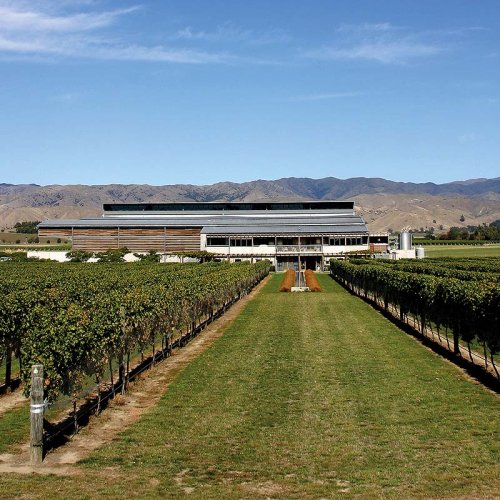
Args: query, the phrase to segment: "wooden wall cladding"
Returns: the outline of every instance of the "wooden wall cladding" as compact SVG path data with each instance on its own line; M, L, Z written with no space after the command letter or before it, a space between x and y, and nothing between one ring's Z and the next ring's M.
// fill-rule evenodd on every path
M49 238L53 237L58 238L68 238L72 236L71 228L44 228L38 230L38 234L39 238Z
M165 232L166 252L175 251L187 251L200 250L201 243L200 238L200 233L201 229L197 228L188 229L166 228Z
M145 227L131 228L110 227L108 228L44 228L39 231L39 235L45 237L72 237L74 250L83 250L97 252L124 247L134 252L148 251L152 250L164 252L183 251L195 251L200 250L200 228L175 228L155 227L149 228Z

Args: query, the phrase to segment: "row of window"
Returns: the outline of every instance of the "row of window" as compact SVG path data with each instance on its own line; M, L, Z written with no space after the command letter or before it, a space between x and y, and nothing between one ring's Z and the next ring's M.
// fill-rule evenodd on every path
M293 238L278 238L276 243L275 237L232 238L224 237L207 237L207 246L215 246L248 247L264 245L274 246L275 245L297 245L298 241ZM340 246L366 245L368 242L368 236L360 236L356 237L323 237L323 245ZM321 244L321 238L313 240L315 242L307 242L307 240L302 240L300 245L315 244Z
M342 246L347 245L345 246L360 245L366 245L368 242L368 237L364 236L365 237L358 237L336 238L330 238L329 243L332 246Z

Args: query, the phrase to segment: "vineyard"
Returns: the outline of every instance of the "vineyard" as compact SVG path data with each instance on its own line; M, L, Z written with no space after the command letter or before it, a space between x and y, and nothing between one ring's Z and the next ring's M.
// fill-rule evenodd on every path
M10 264L1 269L0 292L0 363L5 365L5 378L8 385L13 365L18 366L26 395L30 390L30 373L32 364L43 363L45 376L44 391L49 401L55 401L61 394L76 398L86 380L94 379L98 389L107 372L113 383L113 365L118 367L118 388L126 388L131 357L151 347L155 358L155 347L161 339L161 350L168 352L174 342L182 342L183 335L204 321L210 320L215 314L248 290L270 271L268 260L253 265L245 263L232 264L214 263L188 265L120 264L101 264L95 265L40 263Z
M453 335L453 352L460 354L460 342L466 343L472 359L471 346L481 346L486 367L489 359L498 378L499 376L494 357L500 351L500 262L494 258L475 259L471 258L459 259L440 258L421 261L402 260L398 261L353 259L349 261L331 261L331 275L359 295L370 298L381 305L386 310L391 306L398 310L400 319L404 321L412 314L422 334L427 328L436 330L438 335L443 331L448 339L448 331Z
M27 405L5 412L0 418L0 485L2 498L122 498L127 491L144 498L272 498L498 498L499 485L498 396L464 376L463 372L414 340L364 301L348 292L326 274L317 274L322 293L279 293L282 275L276 274L231 310L239 310L220 319L227 325L208 346L189 359L181 370L171 372L171 367L211 336L211 328L141 379L134 382L120 404L112 404L83 431L62 446L49 452L35 474L26 465L29 430Z

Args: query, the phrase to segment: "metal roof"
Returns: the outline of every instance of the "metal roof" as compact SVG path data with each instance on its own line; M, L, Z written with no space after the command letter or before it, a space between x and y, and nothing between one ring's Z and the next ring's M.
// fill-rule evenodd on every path
M230 235L268 235L285 234L289 235L298 234L328 234L332 235L339 234L368 234L368 230L365 224L353 225L315 225L306 224L302 225L283 225L277 226L273 225L255 226L217 226L203 227L201 233L212 236L213 235L223 236Z
M357 216L303 217L295 215L290 217L273 218L251 217L176 217L134 218L98 218L76 219L54 219L45 221L40 224L39 228L98 228L121 227L197 227L201 228L216 227L242 227L260 231L262 227L278 228L295 226L310 227L339 227L360 225L363 231L368 231L362 217Z

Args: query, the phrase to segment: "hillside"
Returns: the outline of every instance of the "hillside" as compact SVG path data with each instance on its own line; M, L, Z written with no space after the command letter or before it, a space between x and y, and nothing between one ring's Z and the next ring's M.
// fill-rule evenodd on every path
M41 220L49 218L73 218L101 215L103 203L116 202L129 203L171 201L216 201L297 200L301 199L324 200L353 199L358 210L364 216L372 231L392 229L430 227L447 229L451 226L488 223L500 218L500 178L490 179L475 179L442 184L396 182L379 178L361 178L339 179L330 177L321 179L299 178L285 178L271 181L259 180L242 183L223 182L207 186L181 185L152 186L148 185L51 185L47 186L0 184L0 227L10 227L21 220ZM466 222L461 223L460 218L463 213Z

